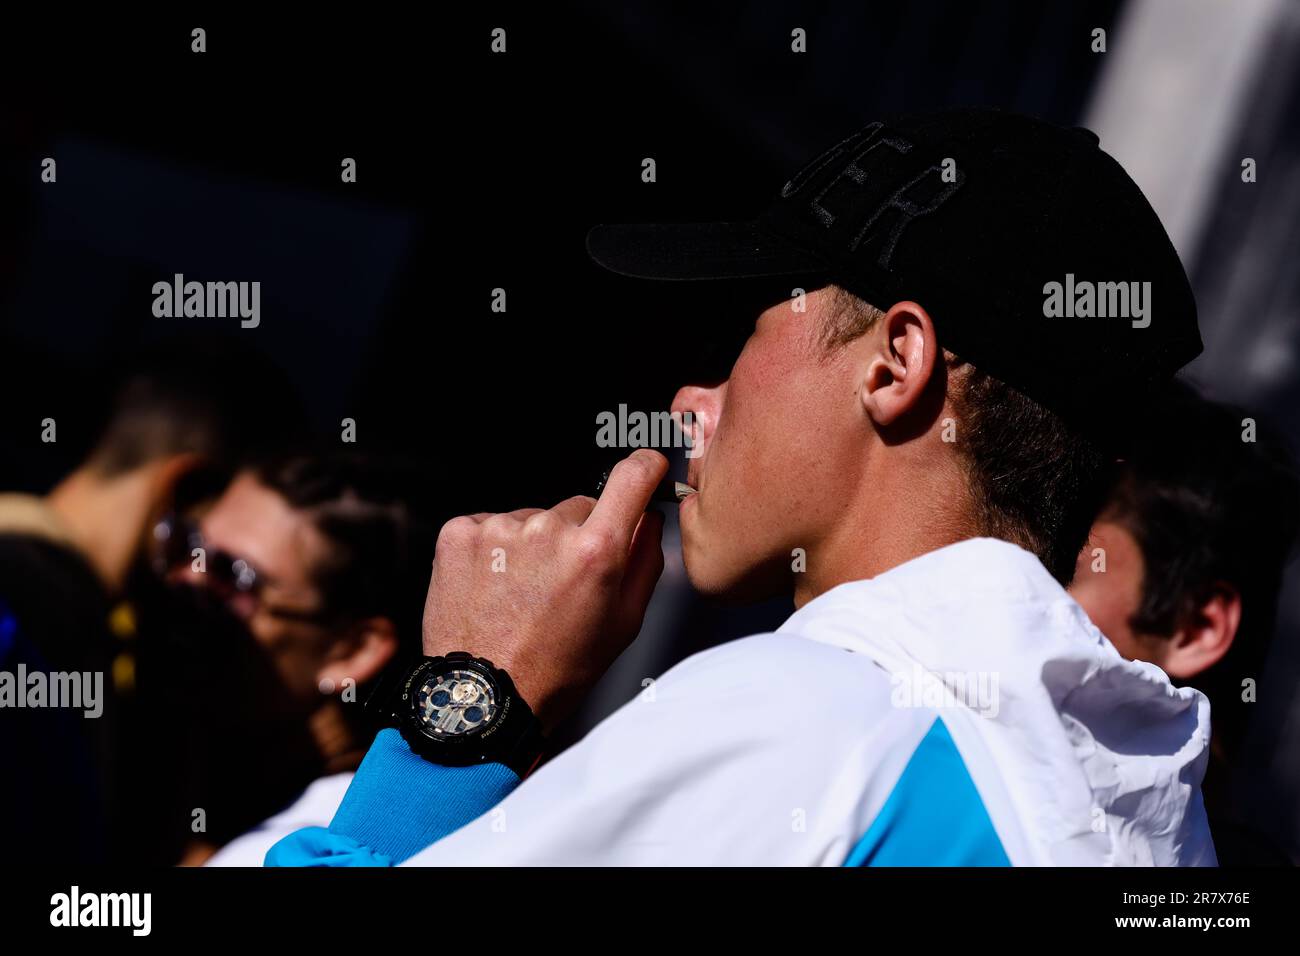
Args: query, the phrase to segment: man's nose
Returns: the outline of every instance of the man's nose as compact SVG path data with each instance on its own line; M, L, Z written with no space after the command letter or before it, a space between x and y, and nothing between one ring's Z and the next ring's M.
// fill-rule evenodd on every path
M716 427L721 413L726 387L726 381L713 386L688 385L679 389L671 405L671 411L682 417L684 424L689 421L691 428L685 430L690 435L692 447L697 449L708 442ZM691 418L685 418L688 412Z

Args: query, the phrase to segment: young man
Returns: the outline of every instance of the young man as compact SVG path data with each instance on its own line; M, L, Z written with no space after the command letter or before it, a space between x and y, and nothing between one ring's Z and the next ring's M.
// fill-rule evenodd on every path
M1229 776L1242 757L1243 742L1272 639L1282 575L1300 524L1300 491L1293 461L1284 444L1240 409L1206 400L1180 383L1141 421L1139 435L1079 557L1071 593L1124 658L1154 662L1175 682L1197 687L1211 700L1213 721L1212 749L1203 793L1221 864L1285 862L1287 857L1259 834L1247 811L1233 805Z
M1177 257L1148 203L1091 134L992 111L963 110L868 126L806 167L755 223L597 228L588 239L594 258L619 273L669 280L746 280L776 276L810 293L766 308L725 383L681 389L673 409L694 411L703 452L693 459L681 519L686 570L699 590L735 598L792 589L798 610L781 628L692 656L516 789L538 752L537 731L553 727L635 634L662 564L657 517L643 513L667 467L661 455L639 450L617 466L598 501L575 497L551 509L459 518L443 528L426 606L423 660L383 699L399 729L380 732L330 829L302 830L271 849L270 864L774 864L1213 864L1199 788L1210 735L1205 697L1117 654L1064 591L1096 507L1107 460L1089 436L1104 435L1117 408L1133 408L1200 350L1193 299Z

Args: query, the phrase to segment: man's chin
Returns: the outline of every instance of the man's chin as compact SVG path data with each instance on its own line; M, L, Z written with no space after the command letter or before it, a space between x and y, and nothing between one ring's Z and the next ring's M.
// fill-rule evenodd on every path
M683 548L683 557L687 575L694 589L704 597L726 604L751 604L789 595L793 592L792 573L785 559L777 559L766 563L731 567L719 567L715 561L692 554L691 549Z

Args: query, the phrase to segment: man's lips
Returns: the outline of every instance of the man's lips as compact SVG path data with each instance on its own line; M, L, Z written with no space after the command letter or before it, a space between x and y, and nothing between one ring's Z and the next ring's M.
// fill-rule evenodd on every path
M696 488L684 482L676 481L669 477L664 477L652 491L650 501L664 503L680 504L688 498L696 494ZM607 471L603 473L593 488L592 497L600 498L609 479L611 472Z

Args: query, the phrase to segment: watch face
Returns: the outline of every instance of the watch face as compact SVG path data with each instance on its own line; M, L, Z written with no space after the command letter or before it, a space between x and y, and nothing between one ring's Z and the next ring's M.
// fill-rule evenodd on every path
M495 686L484 674L468 668L454 668L430 675L416 690L414 700L416 719L424 734L433 738L454 739L464 737L486 728L497 714L499 704Z

